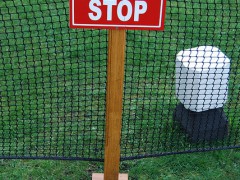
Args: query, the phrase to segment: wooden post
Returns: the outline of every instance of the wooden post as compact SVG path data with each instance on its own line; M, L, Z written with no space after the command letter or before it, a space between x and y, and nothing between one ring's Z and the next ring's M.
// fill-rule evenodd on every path
M123 95L124 73L125 50L126 44L126 30L109 30L108 51L108 57L107 80L107 97L106 101L107 105L106 110L106 117L105 152L104 175L104 180L118 180L119 175L120 153L120 140L121 136L122 116L122 103Z
M126 30L109 30L108 48L108 52L107 85L106 108L106 119L105 142L105 153L104 170L104 174L93 174L92 179L95 180L119 180L117 179L124 180L128 180L128 174L119 174L120 156L120 140L121 136L122 116L122 103L123 95L124 73L125 47L126 47Z

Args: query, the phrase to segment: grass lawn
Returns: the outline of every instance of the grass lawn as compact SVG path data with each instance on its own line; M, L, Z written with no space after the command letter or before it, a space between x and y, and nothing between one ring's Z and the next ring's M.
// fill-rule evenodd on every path
M239 150L228 150L226 151L219 151L203 153L188 154L168 156L130 161L125 161L121 163L121 172L128 173L131 180L162 179L227 179L225 178L234 180L240 178L240 172L239 168L240 164L240 154ZM0 179L72 179L76 179L90 180L92 172L103 172L103 163L75 161L63 161L41 160L0 160Z
M86 158L98 160L103 159L106 84L107 30L73 30L68 28L68 1L58 0L43 0L9 1L0 2L0 109L0 174L0 179L89 179L92 172L103 172L103 164L95 162L39 160L7 160L3 158L36 158ZM186 1L168 1L165 32L147 31L127 31L127 40L122 139L122 149L121 156L125 158L174 152L178 152L240 145L240 105L239 101L240 93L240 32L239 13L240 5L237 1L224 3L220 0ZM178 102L175 96L175 56L181 50L201 45L210 45L219 47L231 60L231 71L229 85L229 99L224 109L229 121L230 136L221 142L193 144L189 142L184 134L177 128L173 127L172 114ZM121 170L129 173L132 179L184 179L238 179L240 175L239 167L240 163L240 150L223 151L178 155L129 161L122 161Z

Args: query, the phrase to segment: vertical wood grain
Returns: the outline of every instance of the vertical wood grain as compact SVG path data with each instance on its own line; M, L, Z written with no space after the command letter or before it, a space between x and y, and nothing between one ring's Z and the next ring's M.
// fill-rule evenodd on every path
M105 151L104 174L104 180L117 180L119 176L120 151L121 125L122 127L122 107L124 76L124 62L125 58L126 36L126 30L109 30L108 54L107 80L107 90L106 105L107 103L106 112L106 121L105 144Z

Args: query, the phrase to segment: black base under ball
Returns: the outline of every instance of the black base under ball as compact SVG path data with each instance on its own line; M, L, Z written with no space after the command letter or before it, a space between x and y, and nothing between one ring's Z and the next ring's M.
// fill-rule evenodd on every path
M228 134L228 121L226 116L224 113L223 108L219 108L201 112L194 112L189 110L185 108L183 104L180 103L176 108L174 114L174 120L178 122L179 123L181 127L189 137L192 142L212 141L217 140L221 140L227 136Z

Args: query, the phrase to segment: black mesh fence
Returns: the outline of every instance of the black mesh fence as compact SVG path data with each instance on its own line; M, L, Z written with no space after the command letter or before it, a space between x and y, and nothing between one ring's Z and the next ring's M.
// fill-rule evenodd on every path
M240 111L239 101L240 95L240 69L240 30L239 17L240 3L236 1L200 1L193 0L189 1L168 1L165 28L165 32L145 31L129 31L127 38L127 51L123 123L122 136L122 159L129 159L139 157L156 156L187 152L201 151L239 147L239 133ZM224 111L220 108L213 112L205 111L205 107L210 108L221 107L223 99L228 99L224 106ZM176 108L180 101L188 108L191 104L190 110L186 110L180 105ZM224 123L217 123L218 119L225 119L225 125ZM227 64L227 56L231 61ZM214 69L217 65L218 64L219 70ZM208 131L213 132L207 135ZM231 68L227 67L231 63ZM204 112L197 112L204 110Z
M221 0L207 1L192 0L188 1L168 1L164 32L152 31L127 31L127 43L125 73L125 84L121 152L122 160L145 157L190 152L234 148L240 147L240 23L239 18L240 2L231 0L225 1ZM35 158L60 159L103 160L104 146L105 113L107 45L107 30L75 30L69 29L69 8L68 1L58 0L47 1L31 0L25 0L13 1L7 0L0 3L0 139L0 158ZM197 128L194 132L187 130ZM204 59L204 63L198 60ZM218 123L220 118L222 123Z
M0 157L5 158L11 157L18 158L65 158L102 159L103 155L104 137L105 107L106 66L107 52L107 31L92 30L71 30L68 26L68 1L29 1L24 0L22 1L2 1L0 4L0 19L1 63L0 67L1 79L0 152Z

